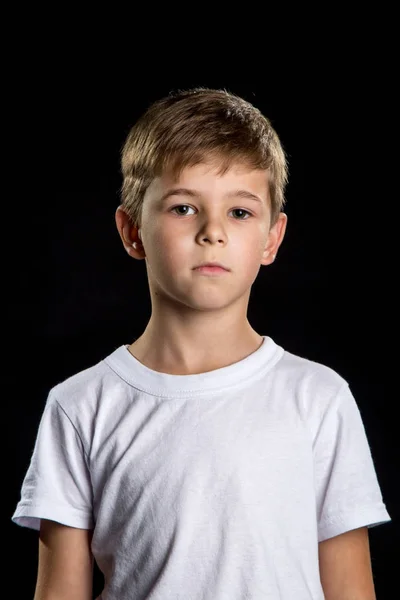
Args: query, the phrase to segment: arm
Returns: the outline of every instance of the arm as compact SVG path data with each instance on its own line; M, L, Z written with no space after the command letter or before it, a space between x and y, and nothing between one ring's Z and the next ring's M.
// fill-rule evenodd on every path
M42 519L40 528L38 574L34 600L92 600L93 559L90 548L92 531L88 530L69 527L56 522Z
M326 600L376 600L371 563L368 533L368 527L361 527L336 536L319 543L319 562L321 582Z

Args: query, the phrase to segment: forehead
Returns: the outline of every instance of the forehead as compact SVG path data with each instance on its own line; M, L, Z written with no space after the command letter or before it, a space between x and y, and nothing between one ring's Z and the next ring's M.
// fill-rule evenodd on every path
M234 163L223 171L220 165L213 163L202 163L192 166L186 166L177 173L170 171L166 171L152 181L148 189L148 193L152 196L159 196L170 190L177 188L191 189L201 195L206 195L210 193L219 194L230 193L236 190L247 191L256 195L267 201L269 196L268 189L268 170L254 169L243 163Z

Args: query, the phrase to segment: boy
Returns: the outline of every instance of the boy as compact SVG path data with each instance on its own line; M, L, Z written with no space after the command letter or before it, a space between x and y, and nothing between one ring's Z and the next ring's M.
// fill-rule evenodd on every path
M282 212L287 174L285 156L277 135L268 120L253 105L223 90L196 89L178 93L153 104L130 131L122 153L122 203L116 212L116 223L125 250L133 259L145 259L153 313L142 336L131 344L120 346L100 362L51 388L13 521L20 525L40 529L38 577L35 600L57 599L86 600L91 599L93 556L105 578L101 600L319 600L375 598L366 528L391 520L382 498L360 413L346 381L330 367L293 355L251 327L246 316L251 287L261 267L272 263L285 235L287 216Z

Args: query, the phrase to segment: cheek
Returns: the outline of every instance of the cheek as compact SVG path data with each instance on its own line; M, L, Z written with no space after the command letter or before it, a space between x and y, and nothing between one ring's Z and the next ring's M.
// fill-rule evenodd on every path
M256 263L261 260L265 244L264 236L258 231L251 230L253 231L246 231L244 235L239 236L231 242L231 252L242 264L251 265L252 263Z
M152 261L154 261L165 268L176 266L187 263L193 253L193 242L190 242L189 238L170 231L168 232L160 230L153 232L151 246L151 252L148 254Z

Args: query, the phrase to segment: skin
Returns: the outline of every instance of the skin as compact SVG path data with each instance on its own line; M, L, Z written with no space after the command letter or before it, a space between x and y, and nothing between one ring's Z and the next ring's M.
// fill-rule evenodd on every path
M361 527L326 540L319 543L319 565L321 582L326 600L376 600L370 552L368 527Z
M258 274L261 266L271 264L284 237L287 221L287 215L282 212L272 227L268 186L268 172L264 170L252 170L241 164L235 164L223 175L218 174L218 165L203 163L183 170L177 181L168 172L154 179L144 195L141 230L131 224L121 206L116 210L116 223L123 245L130 256L138 261L145 258L153 313L144 332L128 349L141 362L153 370L174 374L194 374L221 368L239 361L258 349L263 339L251 326L247 319L248 304L252 285ZM217 261L232 269L221 277L206 277L192 269L203 261ZM258 197L260 202L237 194L238 189ZM163 203L162 196L175 190Z
M92 600L93 559L90 548L93 531L68 527L56 522L42 519L40 529L38 571L34 600Z

